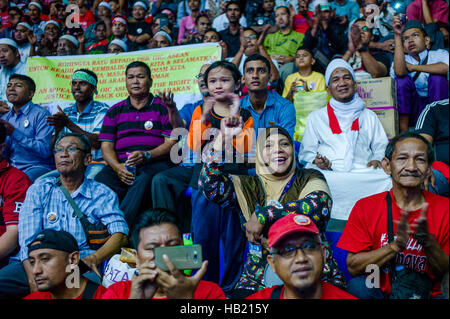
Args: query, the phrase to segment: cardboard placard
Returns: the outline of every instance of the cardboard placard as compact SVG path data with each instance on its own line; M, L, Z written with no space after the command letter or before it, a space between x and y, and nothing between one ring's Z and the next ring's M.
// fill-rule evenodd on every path
M397 98L395 81L390 77L381 77L383 78L366 79L357 81L357 91L359 96L363 99L366 104L366 107L370 109L376 113L382 124L388 138L391 139L397 135L399 128L397 108Z

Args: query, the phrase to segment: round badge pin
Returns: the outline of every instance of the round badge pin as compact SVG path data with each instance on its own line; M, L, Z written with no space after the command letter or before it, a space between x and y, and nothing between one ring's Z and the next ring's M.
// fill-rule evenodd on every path
M53 223L55 223L58 219L58 215L54 212L50 212L47 214L47 218L48 222Z
M153 124L152 121L146 121L144 124L144 128L147 130L151 130L153 128Z
M143 30L140 28L138 28L137 31L138 34L141 34Z
M26 119L24 122L24 126L26 129L29 125L30 124L28 120Z
M298 215L294 217L294 222L299 225L309 225L311 222L310 218L309 218L306 216L302 215Z

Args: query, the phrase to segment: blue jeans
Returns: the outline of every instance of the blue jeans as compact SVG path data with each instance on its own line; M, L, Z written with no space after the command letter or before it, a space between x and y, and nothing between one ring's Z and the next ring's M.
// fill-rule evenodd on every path
M438 171L433 169L432 171L433 171L435 178L435 187L431 187L431 184L429 190L429 191L436 194L447 197L449 196L449 183L442 173Z
M356 277L347 282L347 292L352 295L360 299L386 299L385 295L380 288L368 288L366 285L366 276L359 276L361 277Z
M28 278L26 274L25 270L21 262L15 259L10 261L9 264L0 269L0 299L21 299L26 296L30 293L28 282Z
M212 281L219 284L227 296L231 293L241 274L243 265L243 256L245 248L245 238L244 233L241 228L238 214L234 211L223 208L217 204L210 201L197 189L192 189L192 195L191 199L192 207L192 213L191 230L194 244L198 244L202 245L203 260L208 260L208 267L203 280ZM221 247L223 252L223 267L221 267L220 259L220 251ZM220 278L221 272L221 268L223 276Z

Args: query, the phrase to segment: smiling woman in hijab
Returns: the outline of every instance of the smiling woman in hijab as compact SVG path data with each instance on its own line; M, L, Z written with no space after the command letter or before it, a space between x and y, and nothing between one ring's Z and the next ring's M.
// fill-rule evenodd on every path
M230 175L223 173L223 140L229 138L221 132L216 138L203 167L199 180L199 186L204 195L210 200L234 210L240 216L242 228L246 233L249 243L249 250L242 274L235 287L232 298L243 298L265 287L264 280L268 252L267 241L268 228L277 220L288 214L296 213L309 216L316 224L321 233L322 241L326 243L325 230L330 217L330 213L332 202L329 189L323 176L319 171L311 169L297 169L295 164L293 142L287 131L280 127L274 126L268 128L258 136L256 151L256 176ZM326 262L323 273L323 280L345 289L345 279L332 255L332 251L328 244Z

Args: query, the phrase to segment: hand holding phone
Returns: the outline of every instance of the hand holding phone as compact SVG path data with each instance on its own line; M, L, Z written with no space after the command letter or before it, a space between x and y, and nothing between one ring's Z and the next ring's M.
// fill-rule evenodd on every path
M167 255L177 270L181 270L192 269L197 269L201 268L202 264L202 252L201 245L189 245L187 246L179 246L161 247L157 247L154 249L155 259L155 263L157 267L164 271L170 270L163 258L163 255Z

